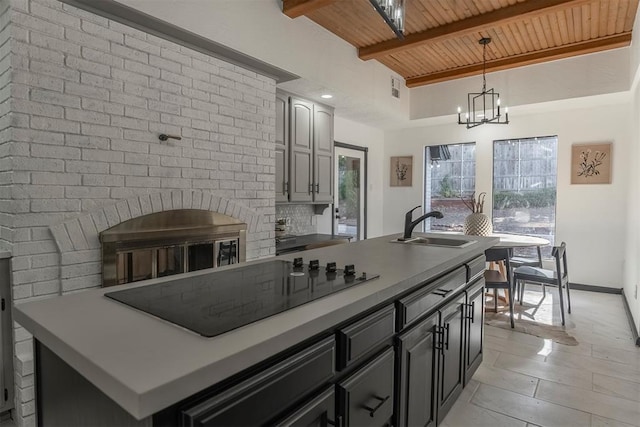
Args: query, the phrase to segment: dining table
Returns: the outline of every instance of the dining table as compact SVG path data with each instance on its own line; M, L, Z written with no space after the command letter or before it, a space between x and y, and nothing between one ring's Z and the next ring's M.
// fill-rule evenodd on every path
M546 246L550 244L550 241L544 238L534 236L510 233L492 233L486 237L495 237L499 238L499 242L494 245L495 248L507 248L511 249L541 246ZM491 262L489 268L490 269L497 269L504 275L506 275L505 267L503 263L495 263ZM498 300L502 302L501 307L506 306L508 297L507 290L505 290L505 296L497 296ZM464 234L461 232L447 231L437 233L450 234L455 234L459 235ZM488 296L492 296L489 293Z

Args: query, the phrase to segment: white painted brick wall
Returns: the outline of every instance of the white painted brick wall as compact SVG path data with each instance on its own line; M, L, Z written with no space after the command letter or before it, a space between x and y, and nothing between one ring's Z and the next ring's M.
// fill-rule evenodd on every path
M0 248L13 250L14 299L18 302L100 285L100 273L98 232L129 218L162 210L185 207L217 210L246 220L249 225L247 259L273 255L275 207L274 182L275 85L274 80L54 0L0 0ZM32 337L17 324L15 331L16 418L19 425L35 425ZM178 134L183 140L158 141L159 133Z

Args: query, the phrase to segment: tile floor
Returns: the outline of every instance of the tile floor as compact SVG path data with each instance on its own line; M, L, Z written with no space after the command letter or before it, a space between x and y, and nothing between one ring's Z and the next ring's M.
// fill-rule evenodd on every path
M640 426L640 348L634 345L632 334L623 305L622 296L582 291L572 291L572 314L567 316L566 331L577 339L579 346L568 346L522 333L490 326L485 326L485 352L483 362L466 388L443 422L445 427L470 426L598 426ZM518 317L561 326L559 306L555 302L558 290L549 289L544 300L538 286L530 286L525 295L525 309Z

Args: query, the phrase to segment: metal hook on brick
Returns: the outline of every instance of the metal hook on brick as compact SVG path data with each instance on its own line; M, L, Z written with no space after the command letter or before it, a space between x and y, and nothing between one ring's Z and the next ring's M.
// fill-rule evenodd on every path
M169 139L174 139L179 140L183 139L180 136L164 134L160 134L158 137L160 141L166 141Z

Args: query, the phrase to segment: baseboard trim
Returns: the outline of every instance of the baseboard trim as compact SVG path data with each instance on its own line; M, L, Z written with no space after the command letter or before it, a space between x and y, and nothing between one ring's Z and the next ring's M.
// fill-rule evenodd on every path
M623 303L634 339L636 346L640 346L640 334L635 325L633 317L625 295L623 289L622 294L623 298Z
M615 294L622 295L622 288L611 288L607 287L590 285L575 283L569 283L571 289L587 291L603 293Z

